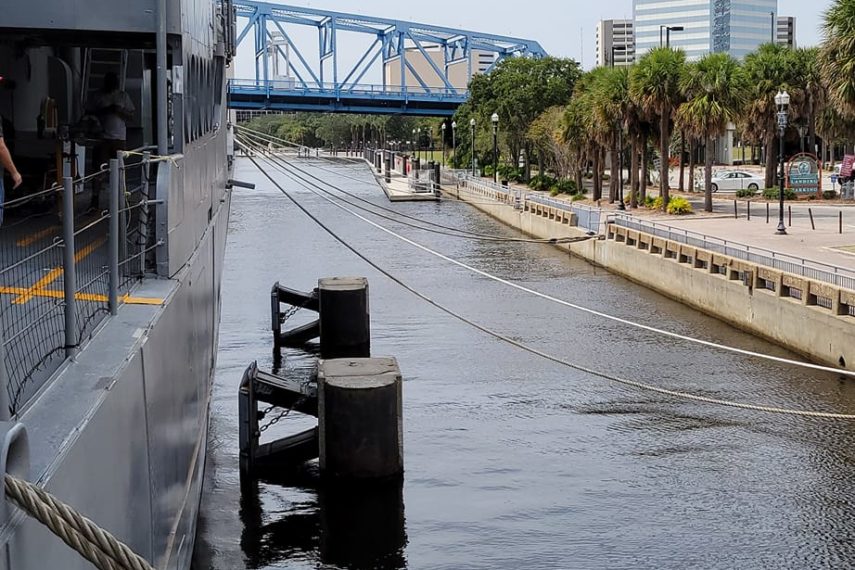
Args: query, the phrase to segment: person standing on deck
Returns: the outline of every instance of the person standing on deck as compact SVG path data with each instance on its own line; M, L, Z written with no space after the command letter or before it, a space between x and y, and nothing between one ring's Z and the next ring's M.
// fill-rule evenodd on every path
M104 82L101 90L95 97L90 106L89 111L99 119L102 129L102 139L96 148L94 154L95 168L99 168L103 164L116 157L117 152L125 150L126 144L126 122L131 120L136 109L127 93L121 90L117 75L111 71L104 75ZM100 190L103 184L103 176L94 180L90 208L98 210Z
M22 183L22 177L16 168L12 159L10 151L6 145L3 132L2 121L0 121L0 226L2 226L4 214L5 193L4 190L4 179L3 170L8 170L12 179L13 189L19 187Z

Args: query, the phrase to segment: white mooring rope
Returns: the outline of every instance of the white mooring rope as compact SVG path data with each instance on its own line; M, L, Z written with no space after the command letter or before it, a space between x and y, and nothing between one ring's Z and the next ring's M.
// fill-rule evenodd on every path
M8 498L18 507L45 526L70 547L80 554L100 570L155 570L152 565L111 534L41 488L31 483L5 474L5 491Z
M264 176L299 209L334 239L373 268L414 295L447 314L484 333L532 354L561 365L623 385L680 399L700 402L720 406L760 412L820 419L843 420L850 421L855 419L855 414L795 409L733 401L665 388L621 377L586 367L548 353L509 337L472 320L436 301L414 288L379 265L341 237L296 199L264 169L251 155L249 159ZM445 256L382 227L324 196L315 194L354 216L421 249L478 273L522 289L527 290L521 286L500 279ZM769 359L799 365L818 366L769 356L765 356ZM312 189L289 172L282 172L298 184L311 191ZM736 352L742 352L762 357L763 355L729 347L724 347ZM719 345L694 339L703 344ZM278 170L275 164L268 162L273 168ZM541 293L533 292L540 296L546 296ZM841 371L853 375L850 371Z

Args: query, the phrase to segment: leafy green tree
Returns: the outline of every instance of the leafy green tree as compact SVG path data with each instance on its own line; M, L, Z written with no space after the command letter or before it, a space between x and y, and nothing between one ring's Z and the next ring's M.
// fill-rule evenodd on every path
M705 140L705 211L713 212L712 195L712 175L714 140L724 134L729 123L734 123L743 111L747 98L748 85L744 73L739 64L733 57L724 53L713 53L705 56L695 63L688 65L681 81L681 88L686 99L677 112L677 124L683 129L691 133L699 139Z
M470 119L476 119L477 132L475 144L491 152L492 144L491 116L495 112L499 118L500 145L507 148L511 163L515 165L521 155L526 159L526 181L530 176L530 159L533 148L527 138L528 129L537 118L549 108L558 105L566 105L570 100L574 86L581 74L578 63L572 60L546 57L542 58L509 58L502 61L489 74L477 75L471 79L469 100L459 108L454 118L459 126L468 127ZM469 150L471 135L458 140L465 146L457 151Z
M643 56L632 68L630 74L630 91L633 98L647 115L658 121L660 145L660 193L664 200L663 210L670 197L669 178L669 147L672 117L682 98L680 84L685 66L685 55L683 51L665 47L653 49Z

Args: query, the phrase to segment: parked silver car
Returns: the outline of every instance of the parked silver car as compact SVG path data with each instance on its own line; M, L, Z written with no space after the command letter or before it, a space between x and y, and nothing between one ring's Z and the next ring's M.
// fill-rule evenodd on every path
M721 171L713 174L711 188L713 192L735 192L742 189L759 190L765 183L765 177L745 171L737 170L735 171Z

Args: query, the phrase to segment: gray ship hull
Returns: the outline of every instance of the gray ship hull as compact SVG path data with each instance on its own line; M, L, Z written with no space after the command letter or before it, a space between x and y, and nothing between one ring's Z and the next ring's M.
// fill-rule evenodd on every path
M117 318L107 319L76 359L65 366L19 418L28 428L31 446L32 479L106 528L160 568L190 568L205 462L209 406L217 343L220 279L228 224L229 194L225 194L187 265L171 280L145 280L134 294L164 299L162 306L124 305ZM83 569L92 567L39 524L17 512L3 531L13 569Z

